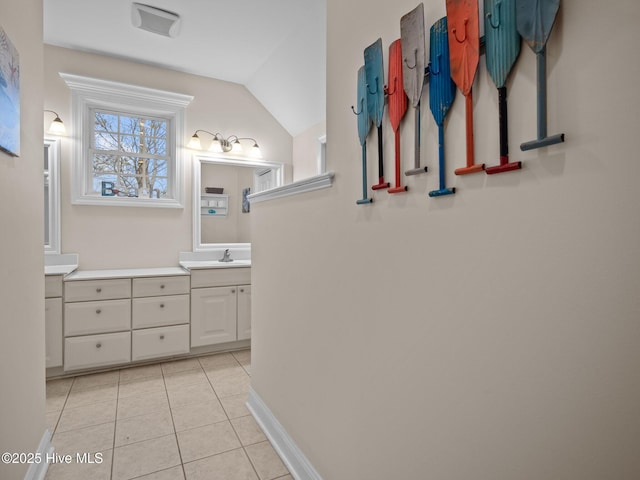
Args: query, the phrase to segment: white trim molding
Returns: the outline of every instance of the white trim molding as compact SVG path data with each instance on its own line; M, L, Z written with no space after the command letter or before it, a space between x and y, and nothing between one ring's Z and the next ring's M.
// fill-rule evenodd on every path
M299 480L321 480L323 479L306 457L256 392L250 387L247 403L247 407L255 419L262 429L277 453L283 461L294 479Z
M35 456L42 461L35 463L31 463L25 476L25 480L44 480L48 469L49 463L46 459L54 453L54 448L51 443L52 433L47 429L44 433Z
M298 194L331 187L333 183L334 172L329 172L318 175L282 186L249 195L248 198L252 204Z

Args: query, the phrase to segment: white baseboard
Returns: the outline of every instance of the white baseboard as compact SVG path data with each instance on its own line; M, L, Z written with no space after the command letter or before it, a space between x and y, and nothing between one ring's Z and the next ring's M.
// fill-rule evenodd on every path
M256 392L250 387L247 403L247 407L263 430L267 437L295 480L322 480L322 478L269 409Z
M48 469L48 463L46 460L47 456L53 454L54 448L51 442L51 433L47 428L42 437L37 452L38 456L42 461L38 463L34 463L30 464L25 477L25 480L44 480Z

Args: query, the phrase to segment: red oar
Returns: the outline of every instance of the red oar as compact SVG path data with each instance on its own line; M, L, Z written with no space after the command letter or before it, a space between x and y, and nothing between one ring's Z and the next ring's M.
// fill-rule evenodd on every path
M395 135L395 187L389 189L388 193L398 193L407 191L407 186L401 186L400 143L400 133L399 129L400 123L407 110L407 98L403 88L403 67L401 41L400 38L391 44L389 49L388 100L388 109L391 125Z
M479 172L484 170L485 164L474 165L473 114L472 88L478 67L480 46L478 0L446 0L447 21L449 30L448 37L450 56L451 76L454 81L465 97L466 123L466 167L456 169L454 174L461 175Z

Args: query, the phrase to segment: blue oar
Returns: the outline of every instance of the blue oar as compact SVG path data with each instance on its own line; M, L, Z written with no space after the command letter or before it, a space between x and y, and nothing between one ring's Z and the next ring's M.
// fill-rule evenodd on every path
M450 75L450 61L447 31L447 18L443 17L434 23L430 30L430 72L429 103L432 114L438 127L439 147L439 189L428 192L430 197L449 195L455 193L455 188L446 188L445 181L444 122L445 118L455 98L456 86Z
M367 197L367 172L366 149L366 141L371 125L371 120L368 113L367 104L367 86L365 68L363 65L358 71L357 82L357 104L360 111L358 112L352 107L353 112L357 115L357 120L359 140L362 148L362 182L363 198L355 202L358 204L367 204L372 203L372 199Z
M538 0L534 2L530 0L516 0L516 15L518 31L525 41L536 54L537 60L537 125L538 139L523 143L519 147L524 151L544 147L564 142L564 133L547 136L547 116L546 105L547 101L546 90L546 44L556 18L559 7L560 0Z

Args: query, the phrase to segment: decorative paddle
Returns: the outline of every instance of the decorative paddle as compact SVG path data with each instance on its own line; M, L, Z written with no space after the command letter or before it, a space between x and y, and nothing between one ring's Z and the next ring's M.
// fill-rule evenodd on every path
M401 186L401 175L400 170L401 166L400 147L400 123L407 110L407 97L403 88L403 82L402 53L401 40L397 39L390 45L389 52L389 61L388 88L387 92L388 98L388 109L390 121L395 137L395 187L389 189L387 193L399 193L407 191L408 186Z
M521 161L509 163L508 150L508 131L506 82L508 75L516 60L520 51L521 40L516 27L516 19L515 0L484 0L486 59L487 68L494 83L498 89L499 99L500 145L500 165L485 168L487 174L503 173L521 168Z
M367 87L365 69L363 65L358 69L357 80L357 104L360 111L357 113L353 106L351 107L353 111L357 116L358 133L359 139L362 149L362 182L363 198L356 201L357 204L367 204L372 203L372 199L367 197L367 171L366 148L366 139L370 130L371 124L371 119L368 113L367 106Z
M427 172L427 167L420 167L420 151L421 147L420 116L421 97L424 84L426 59L424 15L424 6L421 2L416 8L402 17L400 23L403 58L403 77L404 91L409 98L412 106L415 110L415 145L414 168L410 170L405 171L405 175L414 175Z
M462 175L480 172L486 168L484 164L474 165L473 101L472 94L472 88L478 67L480 46L478 0L446 0L446 7L449 31L449 47L451 59L451 75L454 81L465 97L466 129L466 167L455 169L455 175Z
M430 109L438 127L439 147L439 189L428 192L430 197L449 195L455 193L455 188L446 188L445 181L444 122L445 118L455 98L456 86L451 78L449 48L447 36L447 19L444 17L436 21L430 30L430 80L429 97Z
M384 77L383 62L382 41L379 37L373 44L364 49L364 54L365 70L367 85L367 107L368 113L373 123L378 128L378 161L379 179L378 184L372 186L373 190L389 188L390 184L384 180L383 139L382 122L384 107Z
M555 21L561 0L538 0L534 2L530 0L516 0L516 10L517 30L528 45L536 54L537 62L537 140L522 143L520 147L523 151L544 147L564 142L564 133L547 136L546 57L546 44Z

